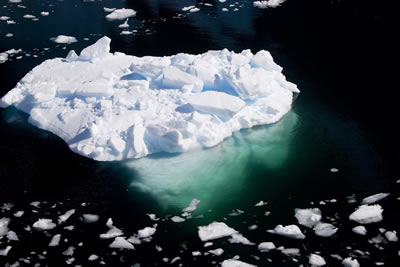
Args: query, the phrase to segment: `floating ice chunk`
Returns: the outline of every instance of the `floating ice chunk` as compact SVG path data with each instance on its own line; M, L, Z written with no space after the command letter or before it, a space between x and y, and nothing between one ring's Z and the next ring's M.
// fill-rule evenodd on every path
M367 229L363 226L357 226L353 228L352 227L352 231L357 234L362 235L366 235L367 233Z
M53 236L49 244L50 247L58 246L61 239L61 234L57 234Z
M138 245L142 243L140 239L134 236L131 236L127 241L133 244Z
M258 250L260 250L262 252L267 252L276 248L273 242L263 242L258 245Z
M241 234L239 233L234 233L236 234L232 234L231 238L229 240L230 243L240 243L246 245L253 245L255 244L251 242L245 237Z
M150 227L145 227L145 228L138 231L138 238L141 238L142 239L150 237L155 234L156 230L156 228Z
M214 255L219 256L223 254L224 252L225 251L221 248L217 248L217 249L207 251L209 252L209 253Z
M330 237L334 235L337 231L339 229L334 226L334 225L327 223L319 222L313 229L316 235L323 237Z
M126 240L125 238L121 237L116 237L114 241L111 243L109 247L112 248L124 249L128 249L132 250L135 249L133 245Z
M305 237L305 236L301 231L297 225L290 225L286 226L278 225L272 230L268 230L268 232L284 236L291 238L298 239L304 239Z
M104 7L104 11L109 13L112 12L116 10L116 8L110 8Z
M352 259L351 257L347 257L349 258L345 258L342 262L342 265L345 267L360 267L360 265L356 259Z
M6 257L11 249L12 249L12 246L8 246L4 249L0 250L0 256L2 256Z
M192 212L196 210L197 208L197 206L200 202L200 200L199 200L195 198L195 199L192 200L188 207L184 208L183 211L184 212Z
M73 256L75 249L75 247L71 246L69 246L67 250L65 250L62 254L65 256Z
M268 0L266 1L255 1L253 2L253 6L259 8L263 9L268 8L275 8L279 6L284 2L287 0Z
M39 13L43 16L48 16L49 14L49 12L48 12L43 11Z
M153 221L157 221L161 219L159 218L157 218L155 214L148 214L146 215L150 217L149 218Z
M221 3L225 3L227 1L225 0L217 0Z
M6 16L0 16L0 21L6 21L10 19L10 17Z
M36 208L40 208L40 201L34 201L30 203L30 205Z
M118 27L121 28L129 28L128 19L126 19L124 23L119 25Z
M60 216L59 216L58 220L59 224L60 224L67 221L70 217L71 216L75 213L75 209L70 209L72 210L69 210L64 214Z
M196 7L191 9L188 11L192 13L200 11L200 9Z
M198 232L198 234L200 238L203 242L224 237L230 236L238 233L236 230L226 225L225 223L221 222L214 222L206 226L200 226Z
M50 38L53 42L63 44L70 44L78 41L77 40L75 37L71 36L62 35L58 35L57 37Z
M121 32L120 35L132 35L133 33L134 32L130 31L125 30Z
M9 230L8 226L11 220L8 218L1 218L0 221L0 237L5 235L7 234Z
M185 219L179 216L174 216L170 219L174 222L177 223L184 222L185 220Z
M94 223L98 221L99 220L99 216L94 214L83 214L82 217L83 217L83 221L86 223Z
M186 11L185 12L190 10L196 7L192 5L192 6L183 7L182 10L182 11Z
M50 230L56 227L56 224L50 219L40 219L37 221L32 225L34 229L39 230Z
M15 24L17 23L13 20L7 20L6 23L10 25Z
M382 220L383 219L382 214L383 210L380 205L376 204L371 206L367 205L363 205L361 206L354 212L349 216L350 220L356 221L357 222L361 224L366 224L378 222Z
M8 33L4 36L6 37L10 38L8 37L13 37L14 35L12 33Z
M255 204L256 207L258 207L262 206L267 205L267 202L265 202L262 200Z
M25 14L23 17L23 18L30 19L34 19L37 18L33 15L29 14Z
M295 209L295 216L298 221L298 223L307 227L312 228L318 224L322 218L320 209L316 208L312 208L314 209Z
M183 71L182 71L176 67L172 66L167 66L169 67L164 68L162 72L163 77L162 80L162 84L164 88L182 89L186 87L191 86L193 92L200 92L203 88L203 82L199 79L194 76Z
M362 204L373 204L389 196L391 194L387 193L380 193L364 198L361 203Z
M333 173L339 172L339 169L335 168L332 168L329 170Z
M199 251L193 251L192 254L192 256L200 256L203 254Z
M312 266L322 266L326 265L326 260L325 262L324 258L319 255L315 254L311 254L309 257L309 264Z
M300 256L300 249L296 248L284 248L286 249L282 249L281 252L286 255L289 256Z
M136 15L136 11L132 9L127 9L123 8L121 9L117 9L113 11L111 12L113 13L108 14L106 17L107 20L122 20L127 18L132 17Z
M249 264L239 260L233 259L227 259L229 260L224 260L221 265L221 267L256 267L256 265Z
M100 239L109 239L123 235L123 232L121 230L114 226L112 226L107 233L100 234Z
M19 241L19 239L17 235L14 231L9 231L7 234L7 239L11 241Z
M99 257L97 255L93 254L89 256L88 260L90 261L94 261L98 259Z
M385 237L386 237L388 241L395 242L399 241L398 240L397 233L396 231L389 231L385 232Z

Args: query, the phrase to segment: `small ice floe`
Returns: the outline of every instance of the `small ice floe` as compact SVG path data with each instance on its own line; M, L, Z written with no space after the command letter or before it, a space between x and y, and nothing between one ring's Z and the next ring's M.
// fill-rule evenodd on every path
M156 228L150 227L146 227L143 229L139 230L137 236L141 239L148 238L155 234L156 230Z
M72 210L69 210L64 214L60 216L59 215L58 222L60 224L67 221L70 217L71 216L75 213L75 209L70 209Z
M106 19L110 21L113 20L123 20L127 18L132 17L136 15L136 11L132 9L127 9L123 8L121 9L117 9L113 11L109 14L106 17Z
M331 168L330 171L330 172L335 173L339 172L339 169L335 168Z
M82 216L84 224L85 223L94 223L98 221L99 219L99 215L93 214L83 214Z
M9 230L8 226L11 220L8 218L1 218L0 221L0 237L4 235L6 235Z
M277 234L283 236L290 238L299 239L304 239L305 237L305 236L301 231L297 225L290 225L286 226L278 225L272 230L268 230L269 233Z
M179 260L181 260L181 257L177 256L178 257L173 258L170 263L172 264Z
M326 260L325 262L324 258L319 255L315 254L311 254L309 257L309 264L312 266L322 266L326 265Z
M59 36L51 38L49 39L56 43L63 44L69 44L77 42L77 39L75 37L71 36L61 35L57 35Z
M21 0L10 0L7 2L12 3L20 3L23 1Z
M48 12L43 11L39 13L43 16L48 16L49 14L49 12Z
M190 8L189 12L193 13L201 11L200 10L200 9L196 7L191 9Z
M240 243L246 245L255 245L255 244L251 242L245 237L242 234L238 233L234 233L236 234L232 234L231 238L229 240L230 243Z
M334 235L337 231L339 229L334 226L334 225L327 223L319 222L313 229L316 235L322 237L330 237Z
M11 241L19 241L19 239L17 235L14 231L9 231L7 234L7 239Z
M174 216L170 219L174 222L177 223L184 222L185 220L185 219L179 216Z
M196 210L197 208L197 206L200 202L200 200L199 200L195 198L196 199L194 199L190 202L189 206L183 209L182 211L185 212L192 212Z
M120 35L132 35L133 33L134 32L130 31L125 30L121 32Z
M8 246L4 249L0 250L0 256L2 256L6 257L11 249L12 247L13 246Z
M221 11L226 12L230 11L229 10L228 8L222 8Z
M217 0L221 3L225 3L227 1L225 0Z
M14 217L19 218L23 216L24 212L25 211L18 211L12 215L14 215Z
M272 213L270 211L266 211L264 214L264 216L268 216Z
M273 242L263 242L258 245L258 250L260 250L262 252L267 252L276 248Z
M281 253L288 256L300 256L300 249L296 248L285 248L281 250Z
M360 265L356 259L352 259L351 257L347 257L349 258L345 258L342 262L342 265L345 267L360 267Z
M322 218L320 209L316 208L312 208L314 209L295 209L295 216L298 221L298 223L307 227L312 228L318 224Z
M199 237L203 242L233 235L238 233L236 230L226 225L225 223L221 222L214 222L206 226L199 226L198 229L198 233Z
M361 203L362 204L373 204L389 196L391 194L389 193L377 193L379 194L372 195L363 199Z
M267 205L267 202L265 202L262 200L260 201L253 206L259 207L262 206Z
M361 224L366 224L378 222L382 220L383 219L382 214L383 210L381 206L378 204L370 206L368 205L363 205L361 206L354 212L349 216L350 220L352 220L357 222Z
M138 245L142 243L140 239L135 236L131 236L127 241L135 245Z
M10 25L15 24L17 23L13 20L7 20L6 23Z
M128 249L132 250L135 249L133 245L126 240L125 238L121 237L116 237L112 243L111 243L109 247L112 248L124 249Z
M126 19L124 23L119 25L118 27L121 28L129 28L128 19Z
M279 6L284 2L287 0L265 0L263 1L254 1L253 4L254 7L262 9L269 8L275 8Z
M110 13L116 10L116 8L110 8L104 7L104 11Z
M6 16L0 16L0 21L6 21L10 19L10 17Z
M23 18L28 19L35 19L37 18L33 15L29 14L25 14L23 17Z
M256 265L249 264L245 262L234 259L227 259L229 260L224 260L221 265L221 267L256 267Z
M192 256L200 256L203 254L199 251L193 251L192 254Z
M231 216L238 216L244 213L245 212L239 209L234 209L236 210L232 210L232 212L227 215Z
M94 261L98 259L99 257L97 255L93 254L89 256L88 260L90 261Z
M65 226L64 229L71 231L72 231L76 228L72 225L70 226Z
M357 201L354 194L346 197L347 199L347 201L349 204L357 202Z
M161 218L157 218L155 214L148 214L146 215L150 217L149 218L153 221L159 221L160 219Z
M209 252L209 253L214 255L219 256L223 254L224 252L225 251L221 248L217 248L217 249L207 251Z
M56 224L50 219L43 218L45 219L40 219L37 221L32 225L35 230L39 230L42 231L46 230L50 230L56 227Z
M395 231L387 231L386 233L385 231L385 236L387 240L392 242L396 242L398 241L397 232Z
M40 208L40 201L34 201L30 203L30 205L36 208Z
M191 6L183 7L182 10L183 11L185 12L190 10L196 7L193 5Z
M247 228L250 230L255 230L259 227L256 225L252 225Z
M113 225L113 222L111 218L110 217L106 223L106 225L109 229L110 230L106 233L100 234L100 239L108 239L116 237L123 235L123 232L118 228Z
M363 226L357 226L353 228L352 227L352 231L357 234L362 235L366 235L367 233L367 229Z
M53 236L49 244L50 247L53 247L58 246L61 239L61 234L57 234Z
M161 252L163 250L161 246L156 245L155 247L158 252Z
M11 33L7 33L5 36L5 37L10 38L14 36L15 35Z
M213 245L213 242L206 242L205 244L204 242L204 247L208 247Z
M69 246L67 250L65 250L62 254L65 256L73 256L75 249L75 247L71 246Z

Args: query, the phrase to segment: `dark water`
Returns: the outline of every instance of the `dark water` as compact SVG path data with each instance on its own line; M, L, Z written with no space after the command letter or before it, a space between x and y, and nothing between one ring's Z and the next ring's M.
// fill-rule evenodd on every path
M76 1L23 1L24 8L1 0L0 16L9 16L18 23L11 26L0 20L0 53L12 48L21 48L22 52L0 65L0 96L6 94L32 68L46 59L65 56L71 48L79 51L105 34L112 39L111 49L138 56L149 55L164 56L181 52L196 53L225 48L236 51L267 49L283 68L288 80L296 83L301 91L290 113L278 124L240 132L214 149L180 155L156 155L137 161L103 163L84 158L71 152L60 138L29 125L26 116L11 107L0 110L0 204L13 203L11 210L1 209L0 217L11 218L9 228L17 233L20 241L7 241L4 235L0 242L0 250L12 246L7 258L0 256L0 264L17 262L29 266L38 263L51 266L67 265L66 260L74 258L72 265L98 265L102 259L107 266L130 266L138 262L145 266L166 265L177 256L181 258L173 265L194 266L216 265L239 254L241 260L260 266L307 266L309 253L320 252L330 266L340 266L340 261L330 258L331 254L356 258L364 266L375 266L375 262L384 262L386 266L399 266L398 243L369 244L368 240L378 235L379 228L400 231L398 213L399 192L398 175L399 150L397 97L399 65L399 3L362 1L288 0L280 8L263 10L253 9L251 1L237 1L238 12L233 12L233 2L207 1L214 6L198 5L202 11L195 13L181 12L182 7L192 5L196 1ZM301 249L301 256L289 257L278 251L259 253L256 247L229 243L226 239L216 240L210 249L222 248L226 251L220 256L192 256L192 251L207 252L197 235L197 227L213 221L224 221L255 243L272 241L278 246ZM279 224L296 224L293 209L319 206L326 222L329 216L339 229L334 238L317 238L310 229L300 228L308 235L304 241L289 240L265 232ZM380 192L390 192L391 196L379 203L384 207L383 222L367 226L367 237L356 236L350 229L356 225L348 220L348 216L356 208L363 197ZM108 247L112 240L99 240L98 235L109 230L105 225L108 218L129 237L140 229L158 222L157 231L151 242L137 245L135 251L119 251ZM133 8L138 12L136 17L129 19L130 30L138 30L134 35L122 36L118 25L123 21L107 22L102 7ZM45 233L23 229L41 218L56 218L71 208L77 211L64 225ZM179 215L194 197L201 201L192 219L179 224L169 221L169 216ZM79 42L67 45L55 44L48 39L61 34L75 36ZM83 213L99 214L100 220L94 224L84 224L80 218ZM59 247L49 248L48 243L54 234L62 234ZM154 223L147 217L146 213L154 213L163 220ZM71 246L76 248L73 256L66 256L61 253ZM354 194L358 202L349 205L346 197ZM39 21L21 18L25 13L37 16ZM235 208L245 212L239 216L228 216ZM86 259L94 253L101 258L91 263ZM268 201L268 206L253 207L260 200ZM13 213L22 210L26 213L20 218L14 218ZM32 208L31 201L41 201L40 208ZM73 232L62 228L68 225L75 225ZM40 11L51 11L47 18L40 15ZM340 169L336 174L329 171L332 167ZM250 225L258 225L257 230L248 230ZM156 251L155 245L163 247L161 252ZM357 250L370 253L362 256ZM10 31L14 37L4 37ZM228 13L220 10L228 6ZM326 200L337 199L334 204Z

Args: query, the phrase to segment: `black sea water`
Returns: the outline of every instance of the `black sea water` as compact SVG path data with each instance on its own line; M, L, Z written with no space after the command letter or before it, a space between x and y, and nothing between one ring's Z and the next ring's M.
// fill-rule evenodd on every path
M6 94L31 69L47 59L66 56L69 50L79 51L105 35L112 39L111 50L133 55L167 56L182 52L194 54L226 48L238 52L249 48L254 53L261 49L269 50L289 81L296 83L301 91L289 113L279 123L240 131L214 148L180 154L156 154L140 160L117 162L96 162L73 153L59 137L29 125L27 115L11 107L0 110L0 219L9 218L8 228L17 234L19 241L9 240L6 235L0 236L0 252L11 246L6 256L0 256L1 265L44 266L136 266L180 265L185 266L219 266L224 260L234 258L258 266L308 266L311 253L321 255L329 266L341 266L341 258L353 257L363 266L375 266L383 262L387 266L397 266L400 261L398 242L392 242L383 237L386 231L400 231L398 214L400 179L398 172L399 153L397 100L396 96L399 53L398 33L400 13L399 4L368 1L287 0L278 8L256 9L251 1L139 1L25 1L14 3L3 0L0 4L0 16L8 16L15 24L0 21L0 53L13 48L22 50L0 65L0 96ZM297 224L294 208L320 208L324 220L339 228L335 236L328 238L317 237L311 229L300 227L306 236L305 240L294 240L267 233L277 225ZM348 219L363 198L377 193L390 193L389 197L377 203L383 207L383 221L366 226L368 235L360 236L351 231L356 224ZM151 240L144 240L132 250L113 249L109 247L113 239L103 240L98 236L110 229L105 225L110 217L127 239L145 227L153 227L157 229ZM235 244L224 238L214 240L212 246L205 247L198 235L198 228L214 221L223 222L238 231L255 245ZM121 35L120 21L106 21L104 8L133 8L138 14L128 20L130 35ZM194 199L201 200L196 209L183 223L171 221L172 216L182 216L182 211ZM58 223L56 228L46 231L36 231L31 227L39 218L48 218ZM70 44L56 44L49 39L62 34L76 37L78 42ZM272 241L278 249L260 253L257 244ZM82 219L83 214L99 214L98 222L87 224ZM72 209L76 212L64 223L57 222L59 216ZM55 234L62 234L59 246L49 247L49 242ZM298 255L284 255L282 248L299 248ZM198 7L198 12L185 12L181 9L191 5ZM225 250L221 256L212 255L209 251L218 248ZM27 14L34 15L38 20L23 18ZM268 203L262 206L255 206L260 200ZM90 255L96 255L99 259L89 260ZM48 16L41 15L42 11L49 12ZM18 210L25 212L19 218Z

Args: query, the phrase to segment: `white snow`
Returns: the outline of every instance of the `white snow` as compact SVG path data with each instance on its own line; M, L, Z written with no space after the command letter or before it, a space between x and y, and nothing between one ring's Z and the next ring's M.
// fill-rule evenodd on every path
M123 20L127 18L132 17L136 15L136 11L132 9L127 9L123 8L121 9L117 9L115 10L111 13L106 16L106 19L111 21L112 20Z
M207 241L224 237L230 236L234 234L238 234L236 230L226 225L225 223L221 222L214 222L206 226L199 226L198 234L200 239L204 242L205 241Z
M50 247L58 246L61 239L61 234L57 234L53 236L49 244Z
M278 225L272 230L268 230L268 232L275 234L281 235L287 237L297 239L304 239L305 237L305 236L301 231L297 225L290 225L286 226Z
M119 25L118 27L121 28L129 28L128 19L126 19L124 23Z
M266 51L261 51L254 55L248 49L238 54L226 50L212 51L199 55L179 54L168 57L138 57L128 56L122 53L109 53L111 39L103 37L93 45L86 48L78 55L71 50L66 59L58 58L46 61L32 70L6 95L0 101L0 107L14 106L30 115L29 122L40 128L50 131L61 137L74 152L98 160L120 160L130 158L139 158L156 152L181 152L193 149L213 147L240 129L277 122L290 110L294 92L299 92L296 86L286 80L281 67L274 63L270 54Z
M257 267L254 265L243 262L239 260L233 259L227 259L229 260L224 260L221 265L221 267Z
M255 1L253 2L253 6L259 8L264 9L269 7L270 8L275 8L279 6L284 2L287 0L268 0L266 1Z
M156 228L150 227L145 227L145 228L138 231L138 238L147 238L152 236L156 232Z
M318 224L322 218L320 209L316 208L312 208L314 209L295 209L295 216L298 221L298 223L307 227L312 228Z
M326 265L326 260L325 262L324 258L319 255L315 254L311 254L309 257L309 264L311 264L311 266L321 266Z
M34 229L39 230L50 230L56 227L56 224L50 219L40 219L37 221L32 225Z
M133 250L134 248L135 247L124 238L122 237L116 237L112 243L111 243L109 247L112 248L126 249L130 249Z
M380 205L376 204L371 206L367 205L363 205L361 206L354 212L349 216L350 220L356 221L357 222L361 224L366 224L378 222L382 220L383 219L382 214L383 210Z
M330 237L334 235L337 231L339 229L334 226L334 225L327 223L319 222L313 229L316 235L323 237Z
M86 223L94 223L98 221L99 220L99 216L95 214L83 214L82 217L83 217L83 221Z
M389 196L391 194L387 193L380 193L364 198L361 203L362 204L373 204Z
M258 250L260 250L262 252L267 252L276 248L276 247L273 242L263 242L258 245Z
M109 13L112 12L116 10L116 8L110 8L104 7L104 11Z
M71 36L61 35L57 35L59 36L51 38L49 39L56 43L63 44L70 44L78 41L77 40L75 37Z
M345 258L342 262L342 265L345 267L360 267L360 265L356 259L352 259L351 257L347 257L349 258Z
M363 226L357 226L353 228L352 227L352 231L357 234L362 235L366 235L367 233L367 229Z

